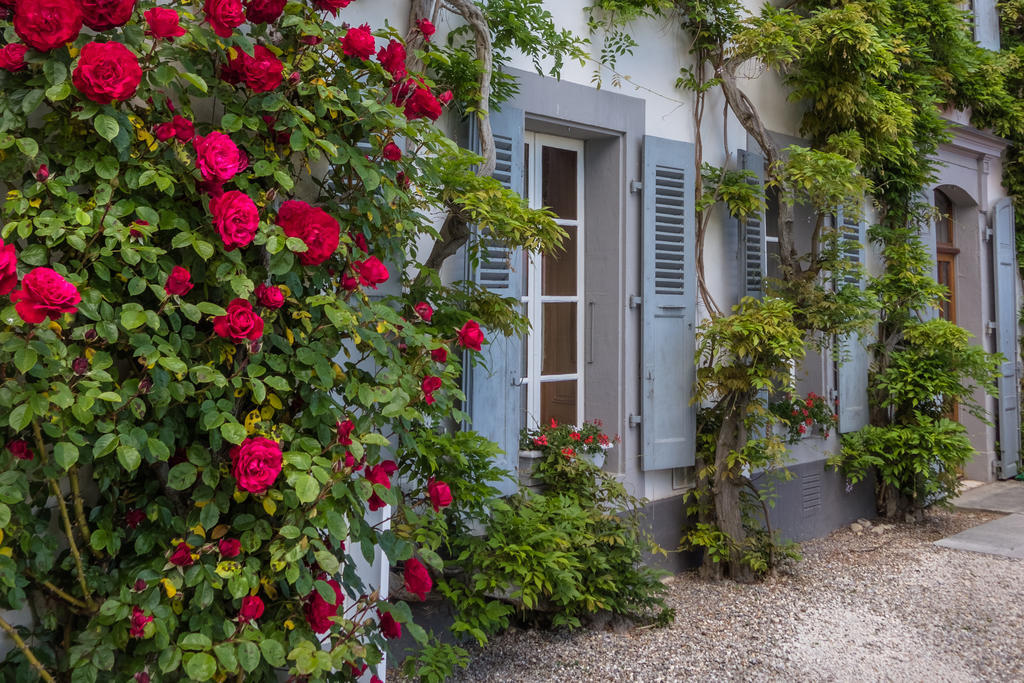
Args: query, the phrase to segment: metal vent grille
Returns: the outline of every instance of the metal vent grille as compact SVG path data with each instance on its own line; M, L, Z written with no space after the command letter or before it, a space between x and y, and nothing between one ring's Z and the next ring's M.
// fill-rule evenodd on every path
M684 214L685 202L685 178L682 170L675 168L657 166L655 176L655 286L657 294L681 295L685 294L685 218Z
M819 512L822 505L822 474L814 473L816 474L808 474L801 477L801 507L803 514L808 516Z

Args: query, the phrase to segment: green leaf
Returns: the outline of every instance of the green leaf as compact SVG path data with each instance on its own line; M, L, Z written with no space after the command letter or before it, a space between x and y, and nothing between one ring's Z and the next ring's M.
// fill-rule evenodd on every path
M117 435L112 433L110 434L105 434L97 439L93 446L93 457L96 458L101 457L113 451L116 445Z
M121 317L121 325L127 330L132 330L139 327L145 323L147 319L146 312L138 310L122 310Z
M66 99L71 93L71 85L66 81L47 88L44 96L52 102L57 102Z
M79 452L78 447L69 442L59 442L54 446L53 454L55 462L59 465L66 471L79 460Z
M333 575L339 571L339 560L330 552L325 550L314 553L318 565L326 572Z
M184 79L190 83L204 94L208 93L208 86L204 79L197 74L186 72L181 72L180 74Z
M315 500L320 492L320 486L316 480L311 476L306 474L299 474L295 480L294 487L297 495L301 503L309 503Z
M28 138L19 138L16 143L19 150L27 156L33 158L38 154L38 145L34 139Z
M212 655L205 653L199 653L186 656L184 668L187 675L192 679L196 681L203 681L208 680L213 677L216 672L216 661Z
M183 490L189 487L195 482L197 475L197 470L195 466L187 461L176 465L168 471L168 486L173 489L178 490Z
M236 657L235 649L232 643L220 643L214 647L214 653L224 669L228 671L233 671L237 669L238 665L238 661Z
M96 163L95 168L97 175L102 178L107 180L115 178L119 171L119 165L117 159L111 156L104 156Z
M256 644L250 641L240 641L238 644L237 657L238 661L246 672L253 672L259 665L261 658L259 649Z
M271 666L282 667L286 665L285 654L285 650L282 644L272 639L266 639L260 642L259 646L264 658Z
M93 124L96 131L105 139L112 142L118 134L120 130L117 120L111 116L104 114L100 114L95 117Z
M169 647L162 651L158 659L158 665L162 673L167 673L178 668L181 660L181 650L176 647Z
M204 302L206 301L198 303L197 308L201 313L214 316L223 316L227 314L226 310L220 306L211 302Z
M38 359L38 355L36 351L30 347L26 346L18 350L14 355L15 366L23 373L26 373L36 365Z
M236 422L229 422L221 425L220 430L221 434L225 440L232 444L240 444L246 439L246 431L244 426Z
M118 460L124 468L130 472L135 471L139 466L141 462L141 455L137 448L121 444L117 449L117 456Z
M0 529L4 528L9 524L11 517L11 512L9 506L3 503L0 503Z
M178 645L185 650L209 650L212 646L212 641L208 636L202 633L188 633L179 638Z
M24 429L31 423L33 416L33 412L27 403L16 406L9 415L9 426L16 431L20 431Z

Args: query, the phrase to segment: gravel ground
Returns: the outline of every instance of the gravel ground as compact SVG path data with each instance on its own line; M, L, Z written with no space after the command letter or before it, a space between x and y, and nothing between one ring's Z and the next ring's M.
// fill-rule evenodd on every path
M486 650L471 652L471 665L454 680L475 682L592 681L774 680L795 681L1024 681L1024 561L936 547L931 542L1000 516L966 511L938 511L919 525L901 525L855 533L848 528L802 545L803 562L757 586L703 582L690 573L671 580L668 602L678 611L675 623L666 629L638 628L622 633L581 630L573 633L513 630L493 640Z

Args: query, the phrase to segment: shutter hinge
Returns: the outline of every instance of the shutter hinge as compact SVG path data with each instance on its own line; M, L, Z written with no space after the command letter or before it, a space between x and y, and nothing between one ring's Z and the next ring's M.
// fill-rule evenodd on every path
M523 379L518 373L512 372L510 376L511 385L518 387L523 385L524 383Z
M642 423L642 415L630 414L628 419L628 423L630 428L635 428Z
M629 307L632 309L641 307L643 299L641 295L631 295L629 298Z
M631 193L638 193L642 191L643 187L643 182L636 180L631 180L629 184L629 189Z
M986 228L985 231L984 236L986 241L991 241L993 237L994 234L992 228Z
M997 323L994 321L987 321L985 328L986 332L990 334L995 334L997 330Z

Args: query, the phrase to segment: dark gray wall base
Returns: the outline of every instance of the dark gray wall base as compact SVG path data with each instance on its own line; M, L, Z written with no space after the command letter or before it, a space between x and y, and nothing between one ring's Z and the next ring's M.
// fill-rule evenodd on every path
M774 485L774 507L770 508L770 519L773 530L777 530L783 538L795 541L802 541L823 536L859 518L873 519L876 515L874 504L874 479L870 478L847 489L845 477L826 466L824 459L788 467L793 478L788 481L762 474L754 475L754 482L761 490ZM645 526L654 539L662 548L671 551L678 547L684 526L691 526L696 520L686 518L683 495L651 502L643 508ZM668 557L652 554L647 561L652 565L673 572L695 569L700 563L700 553L669 552Z

